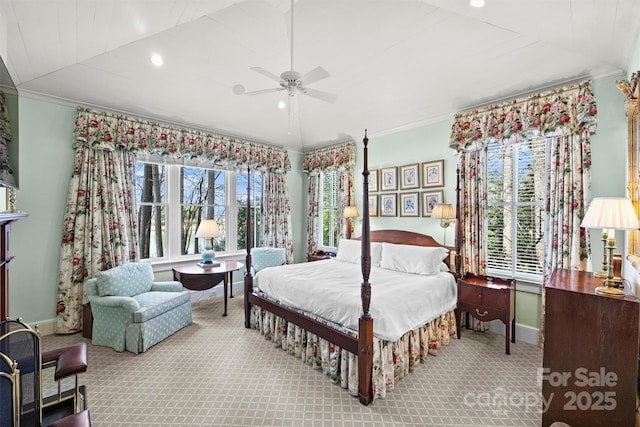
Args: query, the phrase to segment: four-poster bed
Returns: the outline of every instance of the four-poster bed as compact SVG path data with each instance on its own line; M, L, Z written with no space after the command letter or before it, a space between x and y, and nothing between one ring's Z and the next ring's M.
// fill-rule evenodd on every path
M412 232L397 230L370 231L368 208L363 210L362 235L358 254L362 281L359 288L360 319L345 323L321 315L322 311L309 312L289 298L278 299L272 295L288 295L277 293L279 279L285 277L284 270L271 273L275 288L268 288L266 278L264 287L273 290L271 296L260 289L254 288L254 278L251 273L251 253L250 240L252 224L248 216L246 226L247 248L244 290L245 328L258 325L263 333L278 335L276 339L282 347L311 363L320 358L325 370L325 359L332 365L340 365L337 372L327 374L357 395L361 404L368 405L376 397L384 397L386 387L393 388L394 378L397 374L396 352L403 354L397 357L403 359L400 377L411 370L429 353L434 354L438 346L448 344L449 337L456 335L455 315L456 287L454 275L449 271L449 255L432 237ZM414 271L390 272L381 268L376 271L376 292L388 291L382 299L391 299L396 296L411 299L426 288L439 290L435 308L427 313L419 312L420 324L414 324L416 316L406 321L409 326L401 326L401 339L394 335L391 344L380 327L385 319L393 316L377 314L379 320L374 331L374 319L370 312L372 289L369 280L372 267L372 242L375 246L373 267L379 267L381 250L396 254L396 263L402 264L405 250L414 251L419 264L423 264L421 258L424 253L438 252L435 267L418 267L435 270L408 275ZM307 286L298 286L298 293L306 289L317 292L309 299L314 304L319 300L317 287L324 282L324 277L303 273L298 282L307 281ZM338 270L340 260L328 260L273 268L273 270L290 267L289 272L309 266L317 272L322 264L332 270ZM368 206L368 138L364 130L363 205ZM402 286L416 278L415 288L399 288L395 295L383 287ZM391 362L391 378L378 375ZM342 309L342 313L354 312L352 291L351 305ZM389 274L388 281L380 285L377 278ZM267 268L258 275L258 280L269 275ZM341 288L339 299L346 300L345 293ZM353 264L346 268L353 274ZM330 288L335 282L329 282L325 288ZM320 343L310 343L317 338ZM374 308L382 305L379 300Z

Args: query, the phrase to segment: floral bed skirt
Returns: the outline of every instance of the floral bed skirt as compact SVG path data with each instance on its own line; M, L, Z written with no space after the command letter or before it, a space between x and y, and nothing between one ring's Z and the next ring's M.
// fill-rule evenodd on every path
M299 358L306 364L323 371L330 381L346 389L353 396L358 396L358 377L357 356L311 333L307 333L304 329L273 314L258 306L252 306L251 319L251 326L257 329L277 347L280 347L289 354ZM398 341L392 342L374 338L373 370L372 375L373 399L385 398L387 392L393 389L396 383L420 364L426 362L428 354L436 355L440 347L449 344L451 337L456 337L456 321L454 312L450 311L426 324L403 335Z

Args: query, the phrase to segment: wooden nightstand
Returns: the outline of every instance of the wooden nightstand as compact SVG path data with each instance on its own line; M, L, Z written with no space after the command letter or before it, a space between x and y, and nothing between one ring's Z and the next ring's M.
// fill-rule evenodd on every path
M308 262L317 261L321 260L328 259L335 256L335 253L319 251L308 255Z
M463 278L458 279L457 330L458 338L461 338L462 313L467 312L466 325L469 326L469 314L480 321L501 320L506 326L505 336L506 346L506 354L510 355L510 345L509 338L511 334L511 342L515 343L515 288L514 281L484 276L477 276L468 274Z

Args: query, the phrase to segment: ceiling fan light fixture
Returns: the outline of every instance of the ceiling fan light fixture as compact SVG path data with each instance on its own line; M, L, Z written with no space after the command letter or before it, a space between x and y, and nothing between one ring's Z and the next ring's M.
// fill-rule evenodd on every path
M483 7L485 4L485 0L470 0L470 4L472 7L479 8Z
M277 105L278 105L279 110L280 109L282 109L286 108L286 104L285 101L280 100Z

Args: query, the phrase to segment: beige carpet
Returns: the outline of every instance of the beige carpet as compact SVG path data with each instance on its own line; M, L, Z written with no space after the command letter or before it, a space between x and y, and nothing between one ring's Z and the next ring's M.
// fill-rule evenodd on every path
M463 330L463 339L456 339L400 383L384 400L377 400L365 407L338 386L330 383L322 374L274 347L255 330L244 328L242 294L229 300L229 315L222 318L223 304L220 298L197 302L193 305L194 323L141 354L119 353L110 348L89 345L89 368L79 381L87 387L87 400L94 426L414 426L540 426L540 388L536 383L537 370L542 364L542 351L536 346L520 342L511 345L511 356L504 355L504 336ZM83 340L81 333L69 336L46 336L43 340L43 351Z

